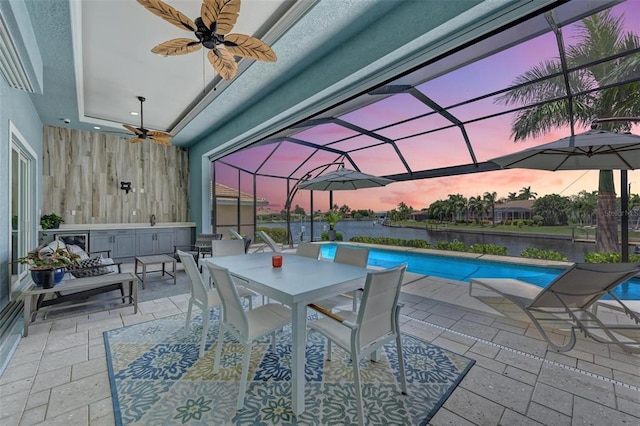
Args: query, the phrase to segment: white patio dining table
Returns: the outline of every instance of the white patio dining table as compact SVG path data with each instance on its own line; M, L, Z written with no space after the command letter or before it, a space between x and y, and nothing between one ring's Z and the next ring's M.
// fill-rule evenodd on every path
M305 379L304 372L305 361L307 304L345 292L349 292L362 287L368 272L366 268L320 260L289 254L281 254L283 258L283 266L278 268L272 267L271 260L273 253L265 252L250 254L208 258L203 260L228 269L231 275L245 281L242 285L292 308L292 385L291 389L292 407L294 414L299 415L305 411L304 392Z

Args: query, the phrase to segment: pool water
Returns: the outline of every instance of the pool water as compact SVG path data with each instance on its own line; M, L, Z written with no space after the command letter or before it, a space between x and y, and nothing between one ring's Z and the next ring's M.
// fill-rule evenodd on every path
M469 282L471 278L512 278L521 280L544 288L561 273L563 269L515 264L426 254L382 249L370 249L368 265L387 268L407 262L407 271L419 274L440 277L465 282ZM617 287L614 293L619 298L629 300L640 300L640 279L635 278ZM322 257L332 259L335 255L337 244L323 244L321 251Z

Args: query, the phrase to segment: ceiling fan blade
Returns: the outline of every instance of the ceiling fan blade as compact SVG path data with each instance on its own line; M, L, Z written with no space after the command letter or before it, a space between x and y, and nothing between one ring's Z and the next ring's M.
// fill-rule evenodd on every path
M127 124L123 124L123 127L135 134L138 135L142 135L143 133L141 130L133 126Z
M271 48L265 43L257 38L242 34L231 34L226 36L224 42L225 48L235 55L257 60L269 62L273 62L277 61L277 57Z
M140 143L144 141L145 139L138 137L134 137L129 140L131 144L132 143Z
M202 46L199 41L191 39L185 38L177 38L162 43L154 47L151 51L152 53L169 56L182 55L190 53L199 50Z
M156 138L154 137L167 138L171 138L174 136L171 134L166 132L149 130L147 133L147 135Z
M171 6L159 0L137 0L139 4L140 4L148 10L170 23L182 29L190 31L196 31L197 27L191 19Z
M203 0L203 3L201 7L201 18L206 26L217 34L224 35L230 32L237 21L240 8L240 0ZM216 24L215 28L211 28L214 23Z
M232 79L236 75L237 71L237 64L233 56L230 52L225 49L217 49L213 48L208 53L208 59L216 71L223 79L228 80Z

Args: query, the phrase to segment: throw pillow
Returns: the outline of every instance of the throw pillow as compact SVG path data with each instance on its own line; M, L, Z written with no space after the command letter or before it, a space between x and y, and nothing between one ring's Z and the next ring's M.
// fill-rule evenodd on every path
M102 275L110 273L110 267L98 267L103 265L103 261L102 256L96 256L85 259L79 261L78 266L70 269L70 273L77 278L89 277L94 276Z
M40 248L39 253L41 257L44 256L48 255L54 252L56 249L61 248L66 248L66 243L65 245L64 241L58 240L54 240L52 241L46 245Z
M69 252L80 256L79 259L80 260L88 259L90 256L80 247L76 245L72 244L67 244L66 247Z
M105 265L114 265L114 262L112 258L103 258L103 260L102 264ZM105 268L108 269L110 273L119 273L118 266L109 266Z

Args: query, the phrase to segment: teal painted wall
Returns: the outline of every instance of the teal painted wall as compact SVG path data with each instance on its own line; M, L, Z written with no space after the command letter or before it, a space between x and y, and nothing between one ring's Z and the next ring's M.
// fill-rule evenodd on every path
M480 0L470 1L383 1L369 11L358 23L359 32L346 37L343 42L318 59L305 65L294 77L288 76L284 83L260 99L256 99L241 110L230 112L227 120L220 120L224 124L213 130L211 134L191 146L189 151L191 220L197 223L198 232L202 231L202 193L203 173L208 173L208 169L203 170L202 155L250 130L254 127L283 112L291 109L308 98L332 86L332 90L338 92L345 88L339 83L354 73L402 47L445 22L454 19L460 14L481 2ZM379 70L385 66L384 61L380 61Z

